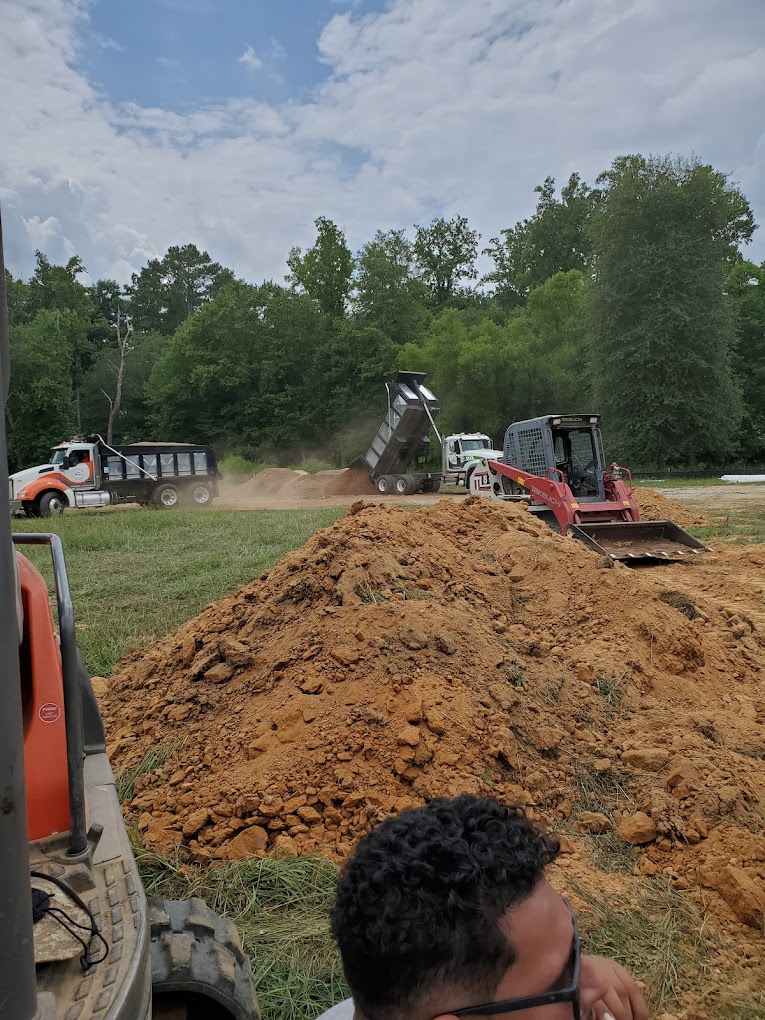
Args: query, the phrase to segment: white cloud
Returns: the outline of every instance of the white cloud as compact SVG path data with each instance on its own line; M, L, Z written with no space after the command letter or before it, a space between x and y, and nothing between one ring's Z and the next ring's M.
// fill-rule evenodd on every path
M96 33L92 37L100 48L113 50L119 52L124 52L124 47L116 41L110 37L101 35Z
M258 69L263 66L263 62L256 54L252 46L248 46L239 58L239 62L253 69Z
M94 276L113 275L121 279L172 244L193 241L249 279L282 278L290 245L312 243L314 217L327 214L345 228L351 246L359 246L378 229L427 222L433 215L463 213L486 238L531 212L534 186L550 173L560 181L576 169L590 182L621 152L693 152L739 180L761 221L765 216L765 7L760 0L673 0L474 0L469 4L444 4L442 0L393 0L381 13L338 12L325 26L317 45L328 76L307 100L272 105L246 97L183 112L130 104L114 107L77 68L77 44L88 31L85 0L5 0L0 43L0 93L4 98L0 168L9 264L15 272L30 270L34 245L61 259L72 246ZM205 0L162 0L200 11ZM765 244L749 250L761 261Z

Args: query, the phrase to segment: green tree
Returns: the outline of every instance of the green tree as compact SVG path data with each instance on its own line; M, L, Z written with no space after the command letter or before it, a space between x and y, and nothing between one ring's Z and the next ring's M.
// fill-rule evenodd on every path
M741 398L730 367L735 340L735 323L725 291L726 273L740 242L750 239L754 226L751 211L742 194L719 172L694 160L635 156L619 157L601 179L605 187L604 205L597 219L595 240L596 264L592 369L609 439L619 456L661 468L668 462L694 463L697 457L721 458L730 454L735 447L741 415Z
M317 237L315 244L303 254L299 247L293 247L290 251L287 261L290 272L286 277L287 282L298 292L306 294L317 302L322 311L333 318L339 318L344 315L350 293L354 262L343 232L333 221L325 217L319 217L315 222Z
M479 233L470 229L466 218L458 215L451 219L435 218L428 227L415 226L416 234L413 248L414 254L421 278L429 288L437 306L442 307L453 298L463 280L471 280L477 277L475 262L477 257Z
M492 285L498 302L505 308L513 308L523 303L532 290L557 273L572 270L588 271L592 266L592 243L590 222L599 205L601 192L592 189L573 173L562 190L560 199L555 198L555 181L551 176L534 189L539 198L535 212L532 216L501 232L500 237L493 237L484 252L494 260L494 269L483 278Z
M423 345L409 344L400 350L398 364L400 369L427 371L430 385L441 401L443 427L449 431L482 430L500 440L510 422L552 412L586 410L591 397L588 375L585 364L588 333L589 280L583 273L572 271L555 275L530 294L528 305L501 324L487 316L475 323L455 309L447 309L432 322Z
M144 392L152 370L168 343L168 338L156 333L133 333L130 339L131 350L124 364L124 379L119 412L114 421L114 437L117 444L152 439L148 416L149 411ZM113 342L102 347L83 381L82 398L82 419L84 431L106 435L108 430L108 417L111 404L114 400L119 366L119 354L116 344Z
M125 290L130 299L130 313L135 332L152 331L170 335L190 316L215 296L221 287L233 279L232 272L211 259L207 252L199 250L194 244L170 247L163 258L150 260L141 272L132 276L132 284Z
M738 342L734 352L733 369L742 394L744 409L741 431L741 450L746 459L759 463L765 463L765 262L759 267L750 262L742 261L733 266L729 273L726 288L733 303L738 333Z
M427 306L428 292L423 283L416 278L413 245L403 230L392 230L387 232L377 231L373 240L363 246L357 258L355 311L358 318L363 324L377 327L398 346L421 336L429 315Z
M76 414L72 377L69 369L72 333L78 328L77 312L41 309L28 321L10 328L11 364L11 383L6 412L8 427L9 461L17 470L48 458L51 446L72 436L76 426Z

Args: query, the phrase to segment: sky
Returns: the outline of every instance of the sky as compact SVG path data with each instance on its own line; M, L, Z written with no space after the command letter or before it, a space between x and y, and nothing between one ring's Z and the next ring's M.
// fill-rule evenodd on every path
M765 224L765 0L380 0L0 0L0 194L8 266L15 275L30 275L36 248L58 263L79 254L92 280L107 277L122 282L173 244L194 243L247 280L283 279L291 246L311 246L316 216L330 216L343 230L355 251L381 229L409 229L439 216L465 215L485 241L533 212L533 188L550 174L561 184L575 170L590 184L621 153L691 154L731 176L749 198L758 222ZM765 225L745 253L757 262L765 260Z

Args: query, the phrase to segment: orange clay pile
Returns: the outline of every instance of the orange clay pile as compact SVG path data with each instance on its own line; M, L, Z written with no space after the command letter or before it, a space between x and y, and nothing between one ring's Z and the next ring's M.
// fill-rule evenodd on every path
M607 833L635 848L635 875L668 877L675 887L712 903L730 924L761 930L765 913L765 616L762 599L765 546L734 547L653 569L608 568L584 546L547 528L522 508L472 498L460 503L444 501L420 510L355 503L347 517L318 533L269 572L122 664L102 699L114 768L135 769L149 752L165 763L136 779L126 810L147 847L203 861L275 852L346 857L356 839L381 818L439 795L471 791L523 803L533 816L562 834L564 864L592 880L591 836Z
M683 507L677 506L660 493L652 489L638 486L633 489L633 496L638 506L640 518L647 521L660 520L671 520L680 527L685 528L704 525L705 521L698 515Z

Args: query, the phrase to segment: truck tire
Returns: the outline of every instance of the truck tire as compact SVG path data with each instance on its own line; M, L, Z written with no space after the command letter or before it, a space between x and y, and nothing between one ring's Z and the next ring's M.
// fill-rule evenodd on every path
M390 495L394 489L394 476L388 475L382 475L376 479L375 483L378 491L382 495Z
M165 509L178 507L180 500L180 493L177 486L169 483L160 483L154 490L152 498L155 505L160 508Z
M426 479L421 486L421 491L424 493L435 493L439 491L441 486L441 478L436 478L434 479Z
M410 480L412 476L404 475L395 476L394 485L394 490L396 495L408 495L412 494L411 484Z
M151 971L152 975L152 995L161 1017L163 1000L181 1007L188 1003L188 1015L208 1018L212 1020L261 1020L250 963L243 951L233 922L214 913L201 898L192 898L188 900L152 900L149 905Z
M63 514L65 509L68 504L64 496L56 490L44 492L37 503L38 511L38 515L42 517L59 516Z
M188 491L188 501L192 507L202 508L207 507L213 502L213 495L211 487L207 483L199 482L193 484Z

